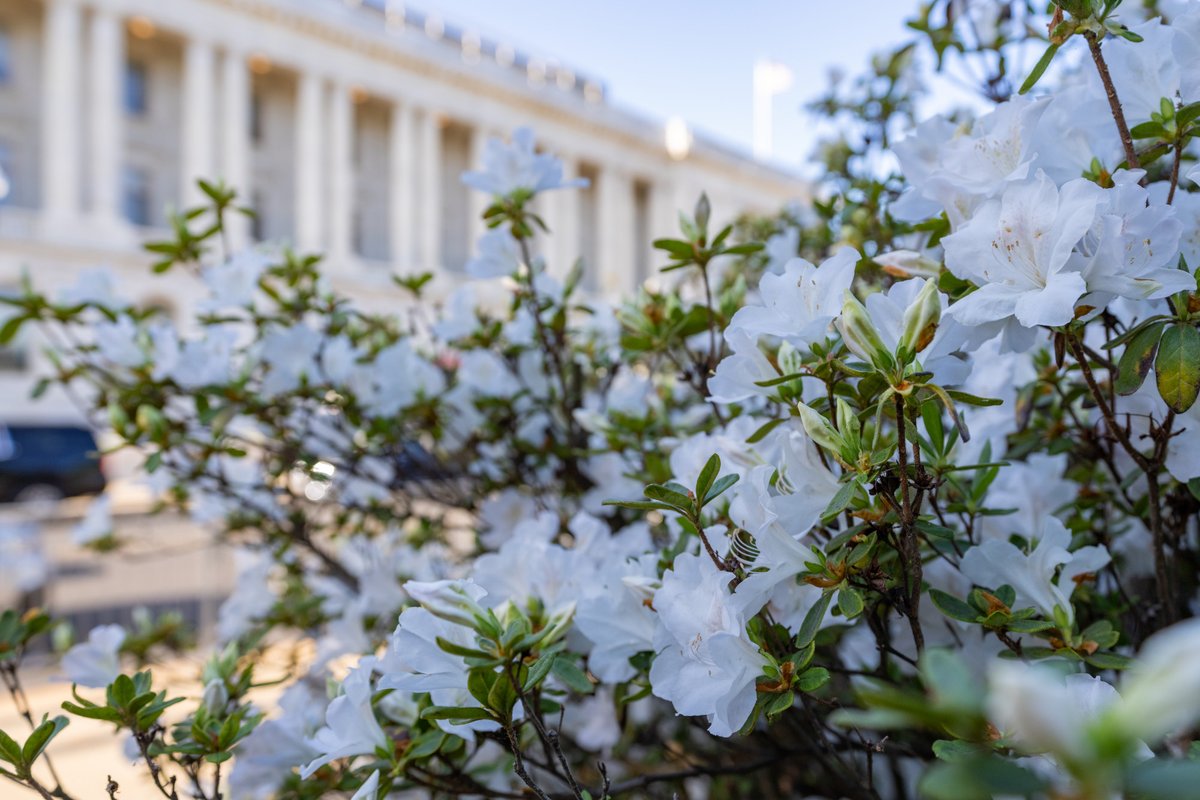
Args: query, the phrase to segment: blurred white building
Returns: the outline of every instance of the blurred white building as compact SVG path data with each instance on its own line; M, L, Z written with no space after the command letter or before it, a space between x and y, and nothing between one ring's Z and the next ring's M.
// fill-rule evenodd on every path
M397 298L390 276L434 270L441 293L458 281L477 233L485 198L464 188L458 176L479 161L484 141L523 125L533 126L545 148L564 157L570 173L591 178L590 189L546 195L540 211L556 234L543 251L553 271L564 272L580 255L588 265L586 286L609 297L629 291L654 271L650 239L675 231L676 208L689 208L702 189L709 193L719 218L749 211L772 212L804 191L797 179L700 138L673 136L669 153L663 127L611 106L600 81L384 0L0 0L0 163L12 186L0 209L0 292L13 288L26 269L43 289L72 284L81 270L103 264L115 270L127 294L177 310L199 291L187 276L150 277L141 243L163 237L168 210L197 203L196 177L221 178L238 190L258 214L234 230L235 245L270 240L328 254L328 268L340 289L371 303ZM28 340L0 353L0 418L26 415L33 343Z

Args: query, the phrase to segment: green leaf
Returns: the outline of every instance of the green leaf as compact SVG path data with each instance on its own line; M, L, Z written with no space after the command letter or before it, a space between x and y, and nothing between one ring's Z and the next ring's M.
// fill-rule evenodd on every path
M1160 139L1167 138L1167 132L1159 122L1147 121L1134 126L1130 130L1130 134L1133 139Z
M1177 413L1183 413L1193 405L1200 390L1200 332L1188 324L1177 324L1168 328L1162 336L1155 365L1158 389L1161 397L1168 406Z
M822 513L822 519L828 519L834 517L847 507L848 507L853 500L859 487L857 478L844 482Z
M942 613L951 618L970 623L977 622L980 616L978 611L965 602L939 589L930 588L929 595L934 604Z
M19 768L22 767L23 762L22 749L20 745L5 732L0 729L0 758Z
M672 506L663 503L651 501L628 501L606 500L603 505L646 511L655 510L675 510Z
M722 494L729 488L738 482L739 478L738 474L729 474L717 479L703 499L703 505L706 505Z
M958 762L977 757L983 753L979 745L970 742L959 740L938 740L933 743L932 748L935 756L940 760L948 762Z
M575 664L571 658L560 655L554 659L552 670L555 676L574 691L584 694L592 693L593 685L585 673Z
M1162 333L1163 323L1155 323L1141 330L1128 343L1118 363L1118 373L1114 386L1119 395L1130 395L1140 388L1151 368L1159 348L1159 343Z
M802 649L812 643L824 619L833 597L832 592L826 592L821 597L806 614L796 638L796 646Z
M1000 406L1003 402L1001 399L981 397L964 392L955 390L947 390L947 394L952 398L958 401L969 405L986 407L991 406Z
M1084 658L1085 662L1098 669L1122 670L1127 668L1134 662L1129 657L1114 653L1096 653Z
M1019 633L1036 633L1056 627L1054 623L1045 620L1023 619L1014 619L1004 624L1008 631Z
M792 373L761 381L755 381L755 385L760 387L767 388L793 381L804 377L805 373Z
M1200 785L1200 760L1193 759L1183 760L1156 758L1129 767L1126 788L1128 793L1142 800L1195 800L1200 794L1197 790Z
M824 686L830 679L830 674L827 669L820 667L813 667L806 670L796 678L795 686L799 690L806 693L810 693Z
M783 417L769 421L756 430L746 441L749 444L754 444L763 439L775 428L786 421Z
M1043 53L1031 72L1019 89L1019 94L1024 94L1030 91L1040 79L1054 58L1060 46L1061 45L1051 43Z
M550 672L556 657L554 654L543 654L529 668L528 674L522 687L522 692L528 692L532 690L542 682Z
M645 488L644 493L647 498L663 503L683 513L690 513L693 508L693 500L686 495L658 484L651 484Z
M838 592L838 607L844 617L849 620L854 618L861 614L864 607L864 602L862 597L858 590L845 584Z
M7 345L13 340L27 318L25 315L17 315L8 319L0 329L0 345Z
M486 709L473 707L463 707L431 706L422 713L422 718L428 720L447 720L454 724L463 724L480 720L489 720L494 719Z
M698 498L703 498L707 496L709 490L712 486L717 477L720 470L721 462L719 456L714 453L708 460L699 475L695 489L695 496Z
M22 748L22 756L28 769L41 754L52 739L69 724L69 719L61 714L51 719L46 719L32 732Z
M652 242L654 248L665 251L675 258L678 259L691 261L696 255L691 243L682 240L664 239L657 239Z

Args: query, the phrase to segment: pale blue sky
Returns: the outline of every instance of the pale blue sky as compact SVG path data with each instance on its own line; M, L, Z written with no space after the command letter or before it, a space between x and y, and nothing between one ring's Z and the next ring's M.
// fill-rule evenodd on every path
M677 114L713 137L749 151L752 139L752 69L756 58L770 58L787 64L796 76L791 90L776 98L774 134L775 157L784 164L799 165L811 151L816 139L812 123L801 107L824 89L829 68L838 66L851 75L863 69L871 52L910 38L902 22L917 7L917 0L590 0L425 0L413 8L442 15L446 21L508 43L542 58L552 58L606 82L611 102L661 120Z

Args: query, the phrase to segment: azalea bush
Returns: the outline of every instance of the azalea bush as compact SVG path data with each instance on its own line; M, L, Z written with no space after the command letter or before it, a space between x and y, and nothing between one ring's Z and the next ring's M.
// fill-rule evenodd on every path
M1024 3L932 3L910 24L920 38L818 101L823 114L855 123L823 148L825 195L770 220L724 220L703 196L658 247L663 273L615 306L582 292L581 265L546 264L537 195L577 188L526 129L489 144L482 170L463 179L492 198L468 282L435 303L425 274L397 279L411 301L387 314L365 313L328 285L319 257L268 247L229 252L223 231L240 208L233 189L203 183L208 202L175 218L173 239L152 245L157 270L204 283L208 296L184 322L123 301L101 273L53 298L30 285L9 303L5 338L32 324L56 345L44 386L66 386L121 448L137 453L162 505L208 525L241 550L239 579L193 694L162 683L153 667L182 638L171 620L96 628L61 657L71 688L60 709L30 709L19 667L54 621L39 609L0 616L0 675L28 726L0 734L0 776L42 797L130 796L131 789L53 770L54 738L66 725L111 725L164 798L502 797L1143 798L1193 797L1200 780L1195 734L1200 718L1200 623L1195 622L1200 496L1200 176L1193 139L1200 128L1200 7L1131 10L1112 0L1060 0L1047 11ZM918 55L977 71L981 110L920 120ZM80 545L119 552L123 538L101 498L76 532Z

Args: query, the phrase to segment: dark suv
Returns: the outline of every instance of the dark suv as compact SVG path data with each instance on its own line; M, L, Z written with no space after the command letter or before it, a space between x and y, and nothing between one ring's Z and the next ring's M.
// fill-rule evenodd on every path
M47 500L102 492L106 485L95 438L88 429L70 425L0 424L0 502Z

